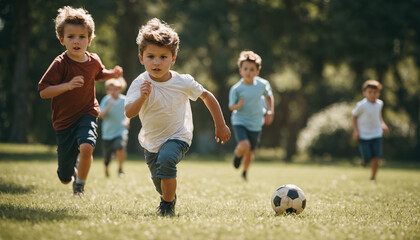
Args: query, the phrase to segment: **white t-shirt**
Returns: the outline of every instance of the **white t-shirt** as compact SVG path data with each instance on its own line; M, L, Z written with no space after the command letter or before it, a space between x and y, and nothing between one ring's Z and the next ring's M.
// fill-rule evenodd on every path
M195 81L193 77L187 74L180 74L174 71L170 71L172 78L165 82L157 82L152 80L147 71L138 76L131 84L127 92L126 97L125 105L133 102L140 98L141 94L140 86L146 80L151 82L152 89L150 94L140 110L139 115L142 125L138 138L141 146L150 152L157 153L162 145L169 139L176 139L184 141L190 145L193 137L193 127L192 114L189 99L195 101L203 93L204 89L202 85Z
M383 101L378 98L374 104L365 98L358 102L352 112L353 116L357 117L357 125L360 135L360 139L367 140L382 137L383 133L382 125L380 117L381 112L383 105Z

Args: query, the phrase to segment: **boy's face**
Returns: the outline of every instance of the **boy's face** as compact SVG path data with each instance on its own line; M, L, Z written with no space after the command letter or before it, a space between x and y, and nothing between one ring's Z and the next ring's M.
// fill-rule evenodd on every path
M254 77L259 75L259 70L257 69L257 65L253 62L249 61L245 61L243 62L242 63L240 69L239 67L239 72L242 78L247 82L253 82Z
M152 80L159 82L164 82L170 79L171 75L169 71L171 66L175 63L176 55L173 56L171 52L167 47L163 47L153 44L149 44L145 49L142 56L139 53L139 58L142 65L144 65L146 70L149 74Z
M109 94L112 98L117 99L120 93L121 93L121 89L120 88L113 85L109 85L106 90L107 94Z
M378 89L370 88L366 88L363 92L364 97L369 101L373 103L378 99L380 95L380 91Z
M76 61L82 62L86 60L85 57L85 53L88 46L90 45L91 41L88 36L88 32L87 28L81 25L67 24L64 27L64 31L63 38L60 38L60 43L66 47L68 56L72 59Z

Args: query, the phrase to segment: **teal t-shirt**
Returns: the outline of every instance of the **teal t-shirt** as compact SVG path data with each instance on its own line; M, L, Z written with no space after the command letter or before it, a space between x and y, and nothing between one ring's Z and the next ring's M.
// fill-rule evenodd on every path
M124 134L128 131L124 125L125 117L125 95L120 94L117 100L109 110L105 118L102 119L102 139L106 140L110 140L115 138ZM101 112L105 110L109 103L111 96L107 94L101 101L100 106Z
M272 90L270 85L268 81L260 77L255 77L253 85L248 85L243 83L242 77L239 82L232 86L229 93L229 106L236 104L240 98L243 98L245 101L241 108L237 109L232 112L231 121L232 125L241 125L245 127L251 131L261 131L263 125L263 121L264 115L266 111L265 102L263 98L266 97L272 96Z

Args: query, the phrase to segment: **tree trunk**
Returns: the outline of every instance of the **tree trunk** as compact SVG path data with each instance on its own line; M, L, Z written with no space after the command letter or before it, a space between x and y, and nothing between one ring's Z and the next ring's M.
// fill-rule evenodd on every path
M30 33L31 29L30 25L29 2L26 0L22 0L16 4L17 10L18 27L17 31L18 41L15 65L14 70L12 86L13 98L13 120L11 128L10 142L16 142L23 143L27 142L27 134L28 112L27 108L28 100L27 86L28 78L29 41Z

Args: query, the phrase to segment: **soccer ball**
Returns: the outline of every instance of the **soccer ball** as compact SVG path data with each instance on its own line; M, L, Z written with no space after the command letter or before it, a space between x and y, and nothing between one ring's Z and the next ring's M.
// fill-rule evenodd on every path
M303 191L295 185L291 184L287 184L281 186L274 191L271 198L271 205L275 212L279 214L290 213L300 214L306 206L306 198Z

